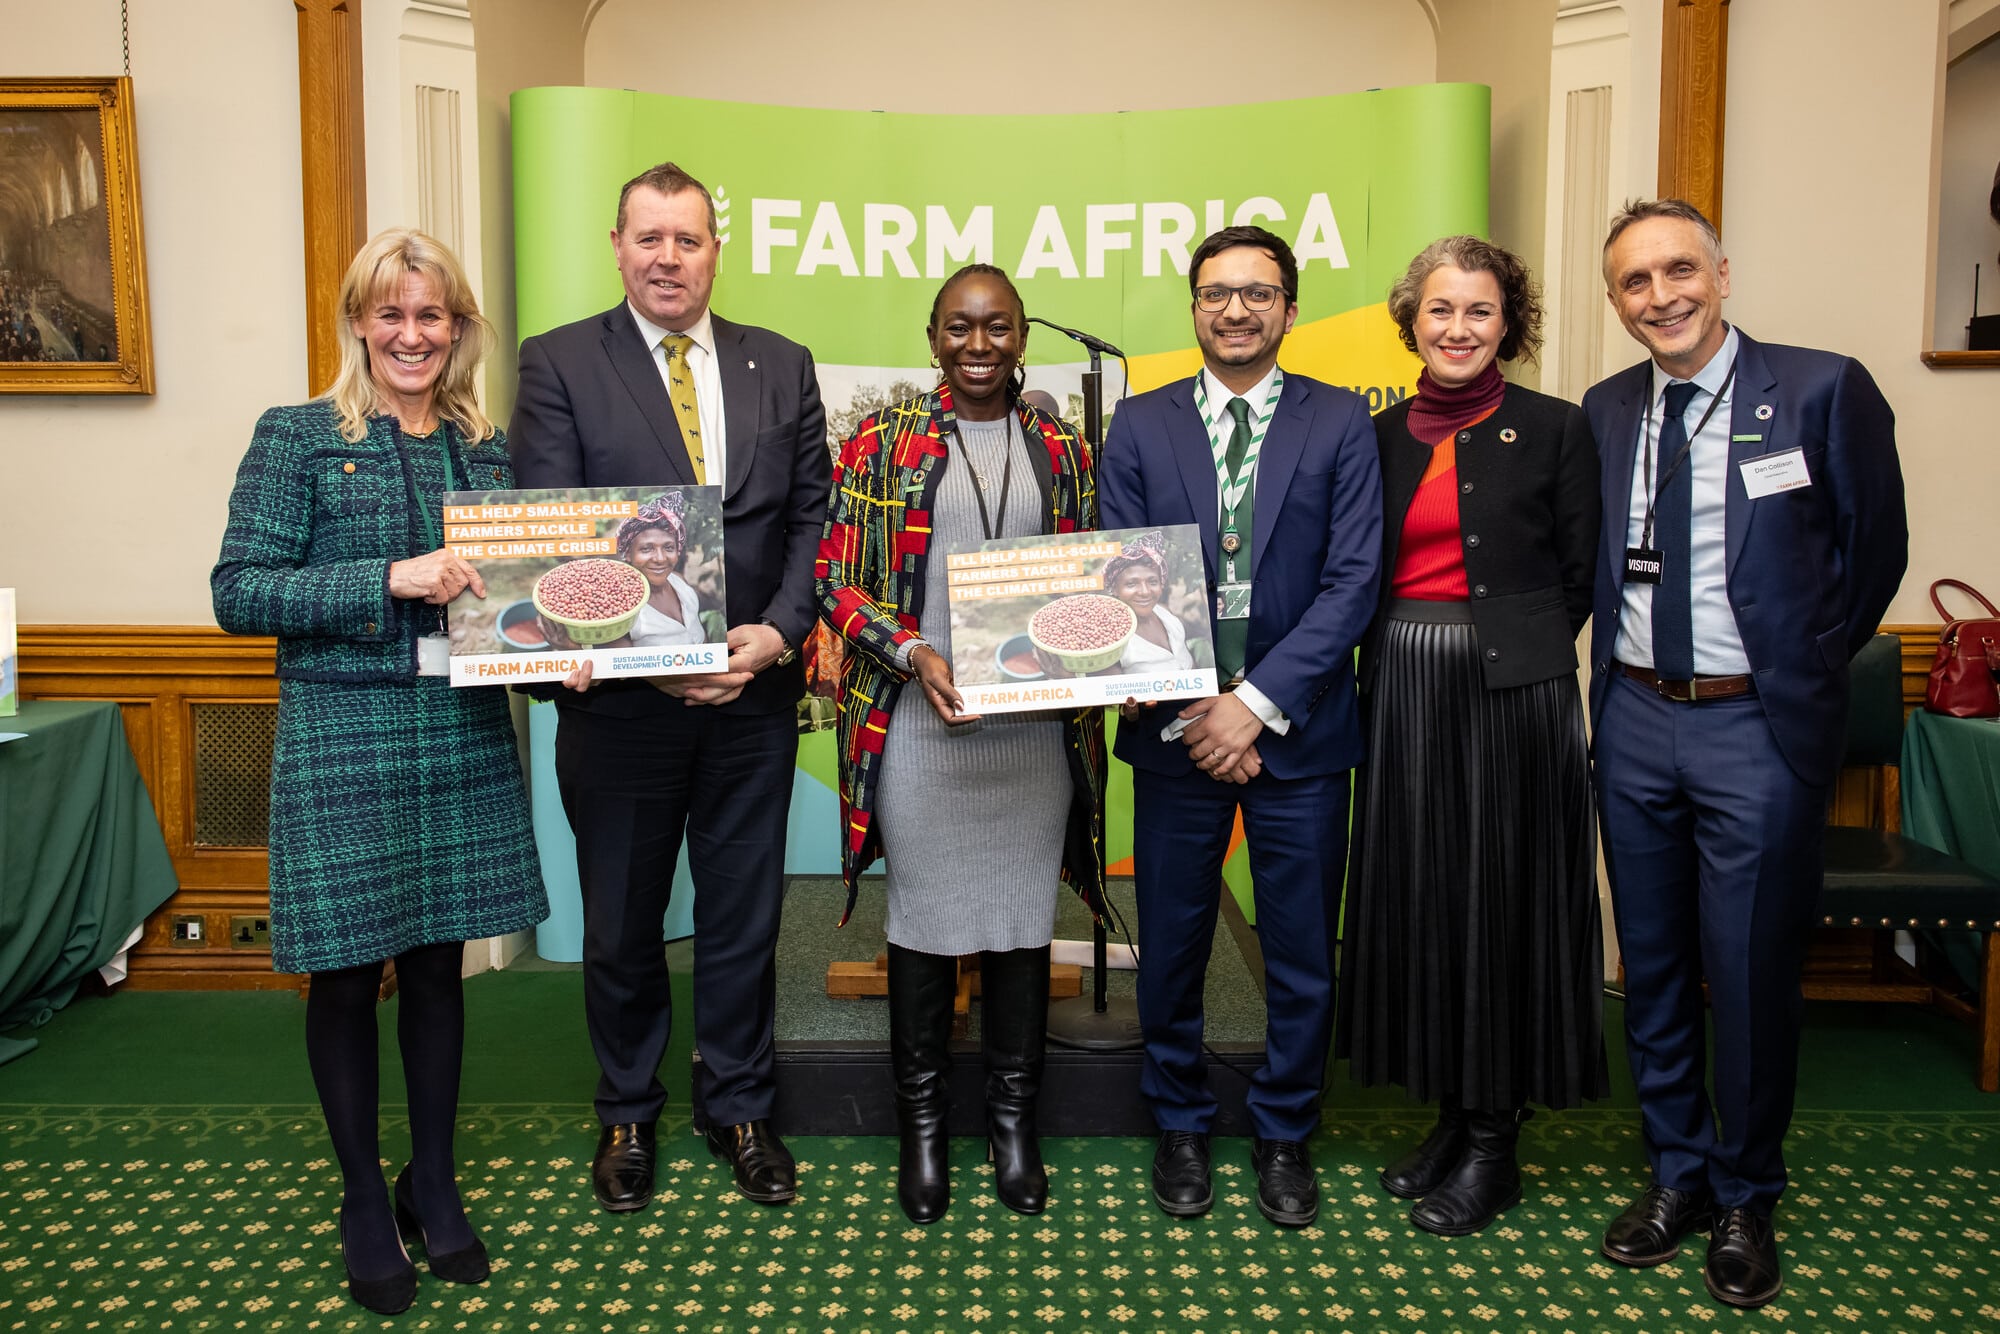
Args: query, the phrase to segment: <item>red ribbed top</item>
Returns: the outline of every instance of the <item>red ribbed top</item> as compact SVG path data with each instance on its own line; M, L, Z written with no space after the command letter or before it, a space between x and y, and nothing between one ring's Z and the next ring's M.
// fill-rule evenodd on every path
M1446 601L1468 599L1469 587L1464 566L1456 459L1456 434L1495 412L1504 394L1506 383L1493 362L1480 375L1463 386L1441 386L1426 369L1419 375L1418 390L1406 422L1414 438L1435 442L1430 461L1405 515L1391 582L1392 598Z

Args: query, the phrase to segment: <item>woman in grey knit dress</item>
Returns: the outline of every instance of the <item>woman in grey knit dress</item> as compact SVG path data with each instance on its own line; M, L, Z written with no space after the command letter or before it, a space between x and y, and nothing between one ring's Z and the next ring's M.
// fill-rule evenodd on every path
M1019 297L1001 270L974 264L954 275L939 291L927 335L944 381L938 389L865 420L842 450L818 572L823 615L849 642L840 721L847 883L880 854L886 859L891 1038L903 1135L898 1197L911 1219L933 1222L949 1201L945 1091L956 955L980 952L989 1131L1001 1201L1021 1213L1039 1213L1047 1199L1033 1113L1042 1070L1051 939L1058 888L1065 880L1096 903L1102 887L1102 718L1098 710L975 718L966 714L950 669L951 629L943 552L993 539L1086 529L1094 525L1094 487L1089 456L1069 426L1018 400L1026 324Z

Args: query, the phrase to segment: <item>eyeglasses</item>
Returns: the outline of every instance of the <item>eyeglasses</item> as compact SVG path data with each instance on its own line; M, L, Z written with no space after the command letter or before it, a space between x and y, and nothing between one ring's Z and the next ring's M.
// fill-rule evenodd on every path
M1285 295L1282 288L1264 284L1254 284L1243 286L1214 285L1201 287L1195 293L1197 308L1208 313L1219 313L1227 309L1232 297L1239 297L1245 309L1253 313L1261 313L1272 309Z

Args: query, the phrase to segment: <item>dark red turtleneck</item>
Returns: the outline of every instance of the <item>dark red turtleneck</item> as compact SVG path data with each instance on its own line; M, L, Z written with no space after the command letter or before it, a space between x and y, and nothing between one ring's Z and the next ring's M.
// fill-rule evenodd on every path
M1404 517L1391 584L1391 597L1418 600L1465 600L1470 594L1464 566L1456 460L1456 434L1488 417L1500 405L1506 385L1496 363L1491 363L1476 377L1461 386L1442 386L1426 368L1419 376L1417 392L1406 421L1414 438L1434 444L1430 461Z

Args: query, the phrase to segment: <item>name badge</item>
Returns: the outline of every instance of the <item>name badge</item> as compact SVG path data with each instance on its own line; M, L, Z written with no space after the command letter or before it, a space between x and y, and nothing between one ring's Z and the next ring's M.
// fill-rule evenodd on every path
M1745 460L1739 466L1748 497L1752 499L1806 487L1812 484L1802 448L1794 448Z
M1250 613L1252 583L1248 580L1217 583L1215 590L1215 619L1220 620L1246 619Z
M435 632L418 639L418 664L417 675L422 676L448 676L450 671L450 637L442 632Z
M1627 547L1625 555L1625 579L1629 582L1657 584L1662 580L1663 552L1658 549L1639 547Z

